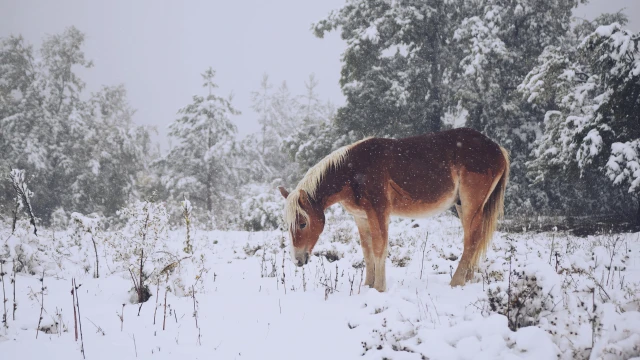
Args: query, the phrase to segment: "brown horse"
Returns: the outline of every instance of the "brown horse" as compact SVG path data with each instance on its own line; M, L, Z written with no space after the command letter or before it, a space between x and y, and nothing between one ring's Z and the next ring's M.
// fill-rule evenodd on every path
M464 229L464 250L457 269L450 282L451 286L459 286L472 279L475 268L489 245L499 216L502 215L504 195L509 173L509 159L506 150L475 130L462 128L401 139L369 138L334 151L309 170L291 194L280 186L279 190L286 199L284 219L292 238L292 257L297 266L305 265L325 225L324 209L339 202L354 218L360 234L366 269L365 284L382 292L386 290L385 262L387 255L389 216L393 215L413 218L438 214L455 205Z

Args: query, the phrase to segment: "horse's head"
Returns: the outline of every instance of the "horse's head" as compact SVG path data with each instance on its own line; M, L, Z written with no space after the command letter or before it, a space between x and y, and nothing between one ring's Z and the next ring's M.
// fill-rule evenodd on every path
M292 242L292 249L291 253L293 262L298 266L302 266L308 263L312 251L319 237L323 230L325 222L324 210L320 205L315 203L308 195L307 192L301 189L295 190L290 194L285 188L279 187L280 192L286 200L285 209L285 225L288 227Z

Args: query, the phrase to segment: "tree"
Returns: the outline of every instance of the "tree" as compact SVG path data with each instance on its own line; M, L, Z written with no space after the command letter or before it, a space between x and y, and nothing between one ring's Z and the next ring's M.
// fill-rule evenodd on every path
M320 84L313 73L309 75L308 80L304 82L305 86L305 93L300 96L300 100L298 102L300 105L300 112L302 119L302 126L310 126L317 125L326 120L324 112L324 107L316 91L316 87Z
M453 47L448 45L461 13L454 2L438 0L428 2L408 0L391 3L383 0L350 2L337 12L332 12L327 18L314 25L315 36L323 37L325 33L341 27L343 39L347 40L347 48L344 53L340 84L348 103L338 111L336 122L340 127L367 135L383 135L400 136L440 130L442 126L441 119L451 99L451 94L447 85L454 74L451 70Z
M244 169L238 166L238 145L235 140L237 129L229 117L240 113L232 106L231 98L225 98L215 95L213 91L217 86L213 81L215 73L210 67L201 75L204 81L203 85L209 93L205 96L194 95L192 103L178 111L179 117L170 126L169 135L177 140L177 144L159 164L167 166L168 172L165 181L168 187L181 195L186 192L194 203L202 206L213 216L214 207L219 206L223 210L226 202L233 198L232 192L241 182Z
M133 111L127 103L124 87L106 88L83 101L84 83L76 71L79 67L90 68L93 62L86 60L83 50L84 34L71 26L61 34L52 35L45 38L38 52L18 36L10 36L0 41L0 149L3 155L0 159L0 167L25 169L34 192L33 204L39 216L46 222L54 211L64 208L87 213L98 211L112 215L128 198L136 184L137 172L143 168L149 135L147 128L137 127L132 122ZM11 196L4 181L1 186L4 203Z
M626 16L619 14L604 14L592 23L584 23L576 28L575 36L567 47L548 47L538 60L538 64L529 74L520 88L530 103L546 108L544 133L534 145L535 159L529 163L530 170L537 182L573 176L588 179L598 188L592 192L603 195L598 210L617 210L629 203L630 197L622 198L610 189L610 185L622 186L637 199L640 189L640 157L640 128L640 60L639 51L640 35L623 29L621 24L626 23ZM604 25L610 21L618 21L610 25ZM636 218L640 221L640 207ZM609 185L602 182L608 179Z
M114 214L119 209L125 206L137 194L138 180L141 171L146 169L152 152L151 147L150 131L147 127L137 126L133 123L133 117L136 111L129 106L125 87L121 85L113 87L104 86L100 91L94 94L86 104L88 112L85 121L88 125L89 130L85 135L84 143L85 151L78 151L76 155L79 161L87 167L89 171L83 170L71 185L78 192L76 196L81 204L86 204L84 211L94 211L99 210L107 214Z
M300 132L314 132L313 128L320 126L333 116L333 106L330 102L322 104L316 91L319 83L312 73L305 83L305 94L296 96L291 93L286 82L282 82L275 92L271 92L272 87L265 73L261 81L260 90L252 92L252 107L259 115L258 121L261 125L261 139L262 147L260 160L265 170L260 181L267 182L284 177L283 181L288 185L299 173L299 164L294 161L295 157L291 158L288 150L283 152L282 145L290 140L291 136Z
M255 91L251 93L252 105L252 109L259 114L258 122L261 126L261 135L262 139L261 154L264 155L266 150L266 143L268 138L267 131L270 127L272 114L271 103L272 100L270 90L272 89L272 85L270 84L268 75L264 72L261 82L259 91Z

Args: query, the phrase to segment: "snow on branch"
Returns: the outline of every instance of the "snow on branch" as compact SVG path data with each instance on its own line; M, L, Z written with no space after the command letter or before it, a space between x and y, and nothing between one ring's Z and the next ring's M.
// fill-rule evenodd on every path
M37 231L36 222L32 207L29 199L33 196L33 192L29 190L25 181L25 174L24 170L16 169L12 169L9 175L9 179L10 179L13 187L16 192L16 201L17 207L15 216L17 216L17 210L20 208L24 208L30 218L30 222L34 228L34 235L38 236L37 235Z

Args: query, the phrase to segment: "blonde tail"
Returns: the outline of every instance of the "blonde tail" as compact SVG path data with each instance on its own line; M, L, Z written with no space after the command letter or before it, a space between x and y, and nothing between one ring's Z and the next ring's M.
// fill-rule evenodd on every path
M504 172L502 173L493 190L488 197L485 202L483 210L482 229L481 238L477 250L472 259L473 266L477 266L479 260L485 256L486 251L492 240L493 234L496 229L498 220L503 218L504 214L504 198L509 176L510 162L509 155L506 149L500 147L502 153L506 164Z

